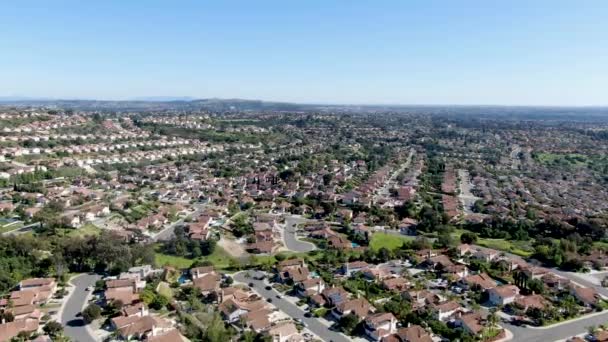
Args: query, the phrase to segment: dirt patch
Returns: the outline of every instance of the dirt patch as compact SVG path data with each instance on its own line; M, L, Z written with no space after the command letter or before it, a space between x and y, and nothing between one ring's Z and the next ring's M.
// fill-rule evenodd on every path
M229 254L233 257L236 258L244 258L249 256L249 252L248 254L244 249L242 245L233 240L222 237L219 241L218 244Z

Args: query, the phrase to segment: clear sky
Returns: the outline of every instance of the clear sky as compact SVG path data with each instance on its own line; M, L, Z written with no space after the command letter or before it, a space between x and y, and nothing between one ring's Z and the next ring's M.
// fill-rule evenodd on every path
M570 105L608 105L608 0L511 0L507 1L349 0L137 1L133 0L73 1L4 1L0 1L0 96L18 96L70 98L121 99L145 96L178 96L263 99L312 103Z

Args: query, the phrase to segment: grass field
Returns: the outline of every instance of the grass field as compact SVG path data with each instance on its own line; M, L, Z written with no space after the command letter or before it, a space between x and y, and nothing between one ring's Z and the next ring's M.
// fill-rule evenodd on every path
M524 257L529 257L534 252L531 245L532 241L513 241L502 239L478 238L476 243L477 245L502 251L508 252ZM458 241L460 241L460 235L467 230L458 229L451 235Z
M23 226L23 222L19 222L17 223L8 224L0 223L0 234L3 233L11 231L19 228Z
M234 260L224 249L217 245L214 251L211 255L202 257L198 259L193 259L182 257L165 254L158 252L156 253L155 258L156 264L159 266L171 266L179 269L188 268L191 266L194 261L198 260L211 262L215 267L217 269L225 269L229 267L231 263L231 260Z
M405 241L410 241L414 239L413 237L390 234L378 232L375 232L372 236L369 246L372 250L376 251L384 247L390 250L394 250L401 247Z
M550 153L540 153L536 155L536 159L541 163L546 165L555 164L562 164L578 166L583 166L587 164L589 160L585 155L573 153L566 154Z
M90 223L88 223L79 228L71 230L69 234L71 236L82 236L80 237L89 236L97 236L101 234L101 229L98 227Z

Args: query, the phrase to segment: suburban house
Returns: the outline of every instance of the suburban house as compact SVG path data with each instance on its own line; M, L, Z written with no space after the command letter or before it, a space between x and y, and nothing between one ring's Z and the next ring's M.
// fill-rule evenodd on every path
M516 298L519 293L519 288L514 285L503 285L487 290L489 297L489 302L493 305L505 305L514 302Z
M342 316L347 315L352 313L361 319L365 319L371 313L375 310L373 306L364 298L358 298L345 301L339 304L332 310L332 314L336 319L340 319Z
M411 325L406 328L402 328L398 329L396 333L387 336L382 338L382 342L433 342L430 332L429 334L425 329L418 325Z
M438 320L445 321L458 312L463 310L462 306L458 302L452 301L446 301L442 303L434 304L435 303L430 304L430 310L434 318Z
M375 341L380 341L384 337L388 336L396 331L397 320L395 316L391 313L378 313L376 314L372 314L366 317L364 323L364 327L366 335L371 339Z

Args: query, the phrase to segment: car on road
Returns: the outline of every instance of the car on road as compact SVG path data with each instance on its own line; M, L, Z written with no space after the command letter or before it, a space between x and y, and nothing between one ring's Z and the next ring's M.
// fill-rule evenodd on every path
M272 288L271 286L266 286L265 289L269 291L273 289Z
M283 297L280 295L276 295L276 298L280 299Z
M272 303L272 298L267 298L267 302Z
M250 282L249 284L248 282L248 286L251 288L254 287L254 284Z
M304 315L304 317L311 318L312 317L312 313L310 312L306 312Z

